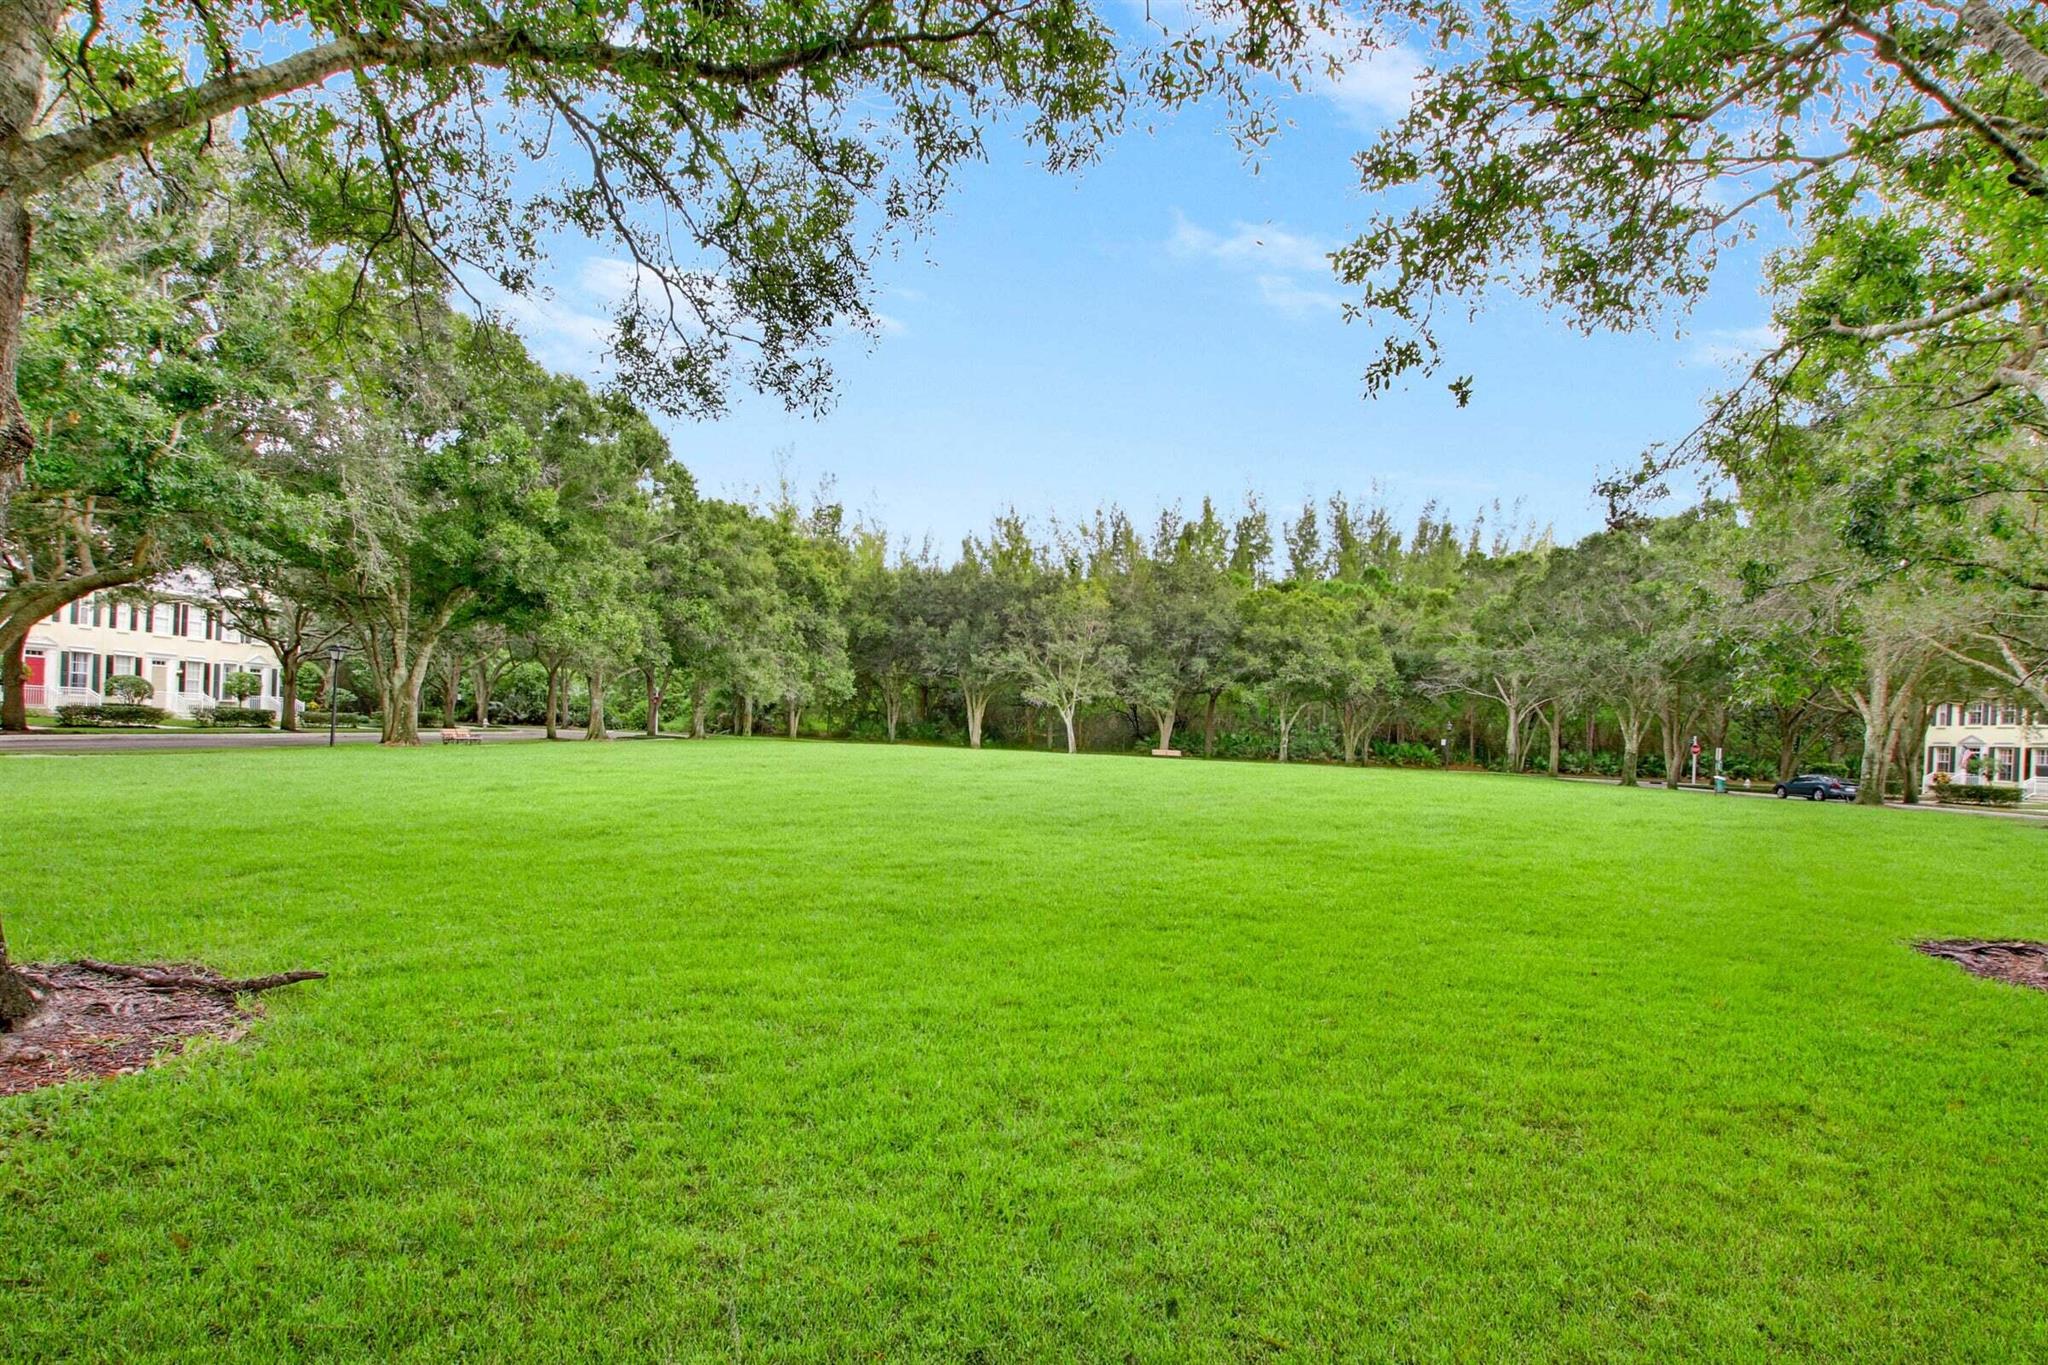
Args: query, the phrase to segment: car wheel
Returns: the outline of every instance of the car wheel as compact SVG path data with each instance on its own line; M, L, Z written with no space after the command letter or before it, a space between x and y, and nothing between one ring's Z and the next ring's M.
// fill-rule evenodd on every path
M1827 799L1825 790L1817 789L1809 794L1809 799L1816 802L1823 802Z
M1788 799L1790 792L1782 785L1778 785L1774 787L1774 794L1777 799Z

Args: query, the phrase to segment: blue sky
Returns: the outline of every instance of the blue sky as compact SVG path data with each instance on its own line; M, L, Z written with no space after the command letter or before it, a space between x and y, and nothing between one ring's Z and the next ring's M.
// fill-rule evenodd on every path
M825 417L790 415L776 403L745 397L719 422L664 422L676 449L708 494L746 497L786 471L804 488L830 475L847 507L914 541L929 534L945 552L1008 504L1032 515L1076 517L1112 500L1146 521L1156 508L1212 495L1228 507L1253 489L1280 511L1340 489L1362 496L1375 486L1406 516L1434 499L1462 517L1499 498L1574 539L1600 523L1590 488L1599 474L1691 429L1705 394L1725 382L1729 357L1755 344L1767 312L1751 259L1730 262L1715 293L1676 332L1584 338L1534 304L1498 298L1475 320L1445 326L1446 373L1374 400L1363 397L1359 376L1377 348L1374 332L1339 317L1344 296L1320 254L1357 233L1375 208L1358 191L1349 159L1404 96L1399 63L1286 103L1295 125L1251 168L1209 114L1197 113L1122 139L1080 176L1049 176L1018 146L996 138L990 163L967 169L933 231L878 267L884 335L836 348L840 400ZM542 361L601 379L607 295L626 275L593 244L568 243L555 263L553 297L512 310ZM1472 405L1458 410L1442 382L1461 372L1476 377Z

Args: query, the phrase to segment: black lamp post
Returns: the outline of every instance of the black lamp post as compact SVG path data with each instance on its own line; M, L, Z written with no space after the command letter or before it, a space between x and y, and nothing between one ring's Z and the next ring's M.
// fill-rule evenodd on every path
M329 664L328 695L328 707L330 720L329 747L333 747L336 741L336 706L339 670L346 653L346 646L339 642L329 643L326 651Z

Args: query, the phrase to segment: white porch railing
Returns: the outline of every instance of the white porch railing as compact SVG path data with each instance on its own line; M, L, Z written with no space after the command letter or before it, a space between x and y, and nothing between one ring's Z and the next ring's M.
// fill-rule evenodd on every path
M42 709L48 705L48 688L46 684L38 683L24 684L25 706L30 709Z
M187 691L177 691L170 695L167 708L177 715L189 717L197 710L215 707L219 704L212 696L203 692Z
M91 688L67 686L60 686L55 689L55 705L99 705L103 699L100 692Z

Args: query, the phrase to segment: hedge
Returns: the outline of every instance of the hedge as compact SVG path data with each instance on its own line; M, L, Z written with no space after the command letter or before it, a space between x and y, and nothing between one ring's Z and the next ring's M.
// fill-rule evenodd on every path
M1983 784L1967 785L1950 782L1936 783L1935 790L1938 801L1945 804L1968 804L2010 806L2019 804L2023 796L2023 789L2017 785Z
M80 704L62 705L55 709L60 724L80 727L93 726L156 725L168 719L169 714L165 709L141 703L108 702L97 704Z
M268 727L277 719L271 712L262 708L225 705L219 707L203 709L194 712L194 719L205 725Z

